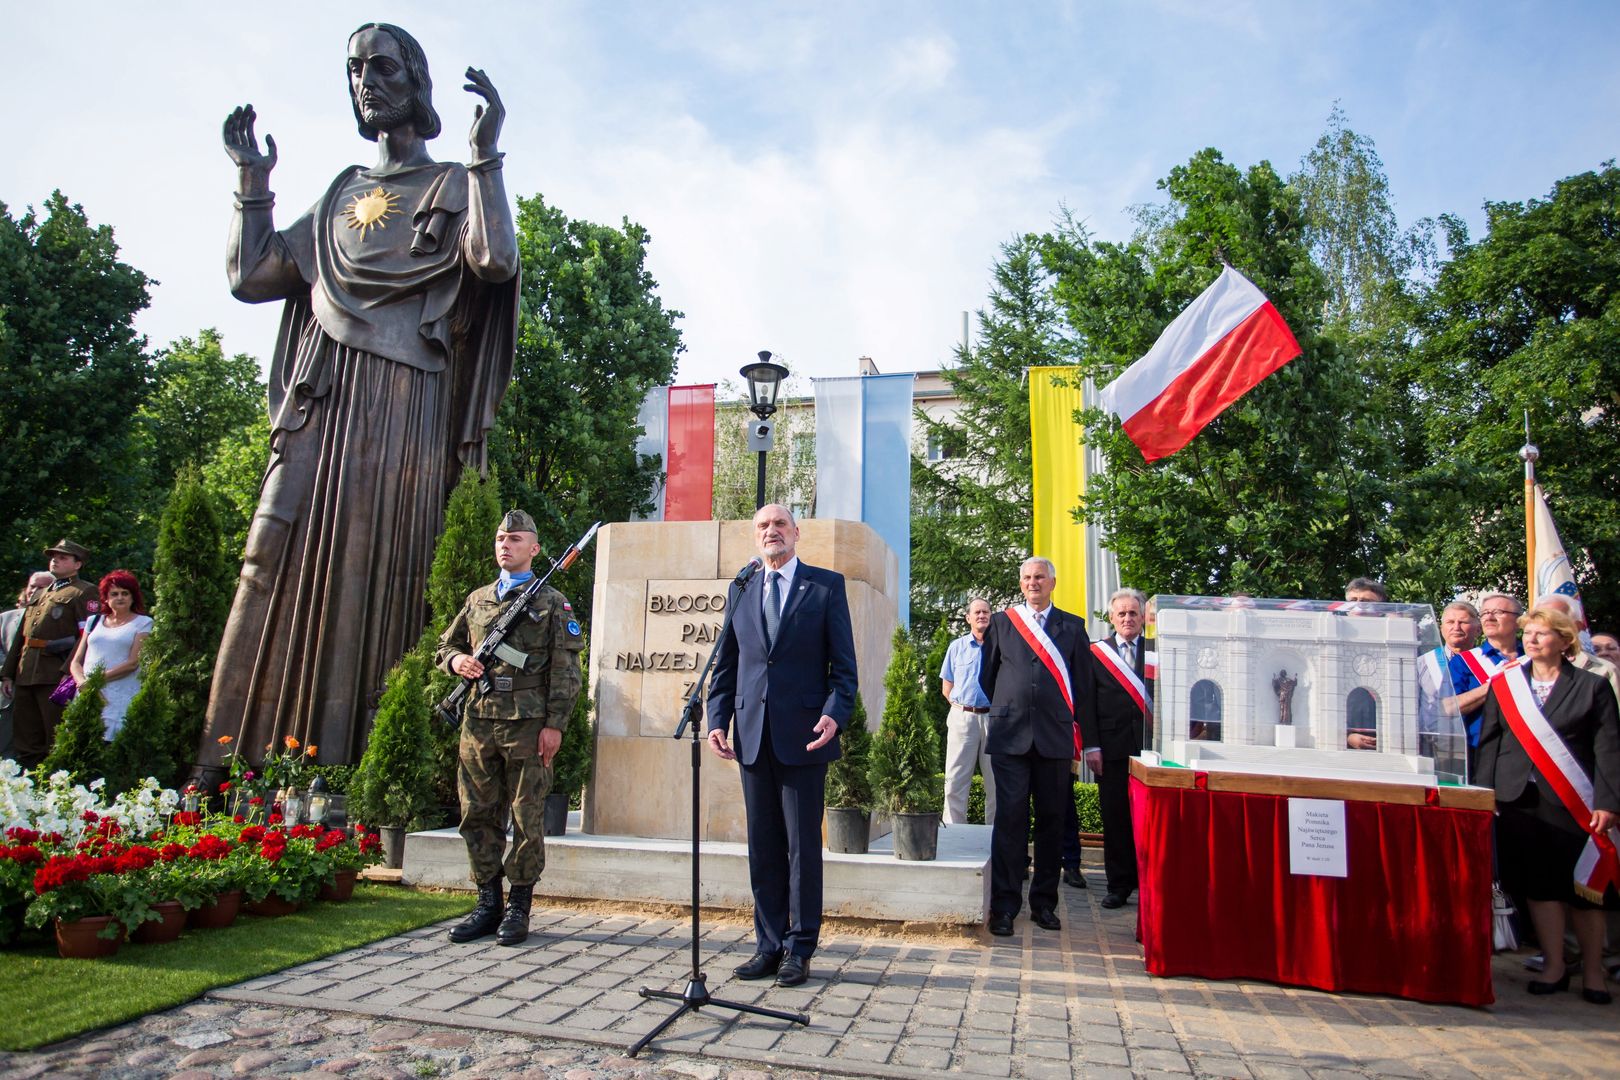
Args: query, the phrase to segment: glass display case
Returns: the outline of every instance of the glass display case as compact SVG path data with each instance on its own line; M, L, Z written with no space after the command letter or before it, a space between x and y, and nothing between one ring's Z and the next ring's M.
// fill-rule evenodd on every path
M1158 761L1202 769L1426 784L1467 782L1466 737L1432 608L1428 605L1161 595L1153 599L1157 676L1152 744Z

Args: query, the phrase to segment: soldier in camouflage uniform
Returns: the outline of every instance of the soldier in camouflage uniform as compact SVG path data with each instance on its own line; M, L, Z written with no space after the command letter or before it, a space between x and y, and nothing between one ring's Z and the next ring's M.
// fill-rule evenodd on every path
M450 931L451 941L465 942L496 932L499 945L517 945L526 939L533 888L544 867L543 806L552 781L551 765L582 684L578 654L585 642L569 602L555 589L543 588L486 669L472 655L490 629L533 576L532 563L540 551L535 523L527 513L514 509L503 518L496 535L495 554L502 573L496 582L473 591L439 642L435 661L444 671L469 679L488 673L494 685L488 694L474 687L463 709L458 785L463 817L460 825L480 899L469 917ZM506 838L502 820L510 807L514 843L503 864L511 888L503 909L501 881Z
M65 538L45 551L53 583L37 593L21 617L15 642L10 645L0 675L13 693L13 748L16 761L27 770L41 763L52 748L55 729L65 707L48 699L68 670L69 660L90 616L101 612L97 586L78 577L90 550Z

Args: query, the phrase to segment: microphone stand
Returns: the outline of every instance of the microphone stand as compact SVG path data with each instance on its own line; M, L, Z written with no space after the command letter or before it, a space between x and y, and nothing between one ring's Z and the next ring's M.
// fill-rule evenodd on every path
M700 850L699 843L701 762L704 725L701 721L703 691L712 670L720 641L729 629L737 606L741 603L753 574L749 573L739 581L736 602L728 605L722 627L701 674L694 684L673 737L679 740L690 726L691 732L691 861L692 869L691 914L691 974L681 993L642 987L640 997L665 999L680 1002L679 1007L635 1043L627 1052L627 1056L634 1057L679 1018L707 1006L718 1007L808 1025L808 1014L780 1011L714 998L708 992L705 975L700 969Z

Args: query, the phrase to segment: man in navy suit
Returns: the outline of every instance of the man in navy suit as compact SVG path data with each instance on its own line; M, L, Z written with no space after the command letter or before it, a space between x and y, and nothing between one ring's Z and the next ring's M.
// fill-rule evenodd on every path
M718 757L739 760L747 822L750 876L755 905L756 954L735 970L741 979L775 977L779 986L803 984L818 940L822 902L821 825L827 764L839 756L838 733L852 716L857 685L856 655L843 575L799 562L795 552L799 529L791 512L781 505L767 505L754 516L754 535L765 568L747 592L733 584L727 601L734 607L731 624L719 640L708 702L708 742Z
M1114 631L1093 647L1091 660L1095 674L1099 746L1086 754L1087 764L1098 779L1100 808L1104 827L1104 859L1108 891L1100 905L1112 909L1122 907L1137 885L1136 852L1128 797L1129 759L1143 750L1147 732L1147 714L1152 709L1151 684L1146 677L1146 642L1143 636L1145 598L1137 589L1118 589L1109 600L1109 619Z
M1051 561L1037 557L1026 560L1020 568L1020 588L1026 602L994 615L986 636L978 681L990 702L987 739L998 796L992 835L990 933L1009 937L1022 902L1021 881L1026 862L1032 800L1035 820L1034 867L1028 898L1034 923L1047 930L1062 929L1056 913L1064 800L1073 798L1069 764L1083 748L1097 747L1094 685L1088 636L1082 619L1051 606L1051 597L1057 578Z

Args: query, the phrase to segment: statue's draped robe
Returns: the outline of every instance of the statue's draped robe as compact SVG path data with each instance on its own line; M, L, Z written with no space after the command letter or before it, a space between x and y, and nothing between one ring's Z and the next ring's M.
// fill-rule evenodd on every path
M486 436L510 376L516 325L517 277L497 285L478 279L467 264L469 176L460 164L437 163L379 176L355 166L343 172L311 210L281 232L259 231L264 242L253 245L239 217L229 255L236 294L243 299L287 301L269 376L271 452L237 590L218 658L199 759L216 764L227 750L219 736L254 758L289 735L318 748L321 761L358 761L387 671L418 638L426 622L425 585L449 490L464 463L482 467ZM269 207L243 199L239 215L270 214Z

